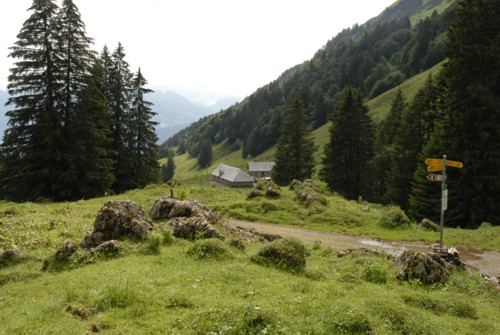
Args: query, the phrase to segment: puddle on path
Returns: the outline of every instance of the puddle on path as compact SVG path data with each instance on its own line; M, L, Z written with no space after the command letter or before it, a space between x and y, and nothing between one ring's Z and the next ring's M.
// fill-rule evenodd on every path
M427 253L431 252L430 245L419 242L398 242L384 241L349 235L331 233L327 233L292 227L243 221L231 220L232 224L241 226L247 228L252 228L265 233L276 234L286 237L292 237L300 239L307 243L313 243L316 241L321 241L322 245L329 246L338 250L362 248L370 248L384 251L392 255L398 256L405 250L415 250L421 252ZM500 252L483 252L476 250L459 247L457 247L460 255L460 259L469 267L485 275L496 277L500 277Z

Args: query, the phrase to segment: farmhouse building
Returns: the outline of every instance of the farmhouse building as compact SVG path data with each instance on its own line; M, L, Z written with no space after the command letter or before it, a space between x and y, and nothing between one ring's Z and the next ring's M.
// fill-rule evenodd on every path
M253 187L253 178L243 171L241 169L223 164L220 164L216 169L212 171L211 176L211 180L215 182L233 187Z
M262 178L269 177L271 176L271 172L275 164L274 162L248 162L247 166L248 168L248 173L251 177L258 178Z

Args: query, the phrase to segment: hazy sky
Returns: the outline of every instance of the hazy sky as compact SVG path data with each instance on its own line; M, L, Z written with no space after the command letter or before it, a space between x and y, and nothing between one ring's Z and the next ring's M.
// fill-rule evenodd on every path
M74 0L86 25L88 36L94 38L94 49L100 53L105 43L112 52L119 41L124 45L126 58L134 72L140 67L151 88L157 90L174 90L195 101L209 103L224 96L246 97L260 87L276 79L285 70L304 61L311 59L315 52L344 28L350 27L356 23L362 24L392 4L394 0L192 0ZM27 10L34 0L1 0L0 23L0 89L5 89L12 59L7 56L24 22L31 15Z

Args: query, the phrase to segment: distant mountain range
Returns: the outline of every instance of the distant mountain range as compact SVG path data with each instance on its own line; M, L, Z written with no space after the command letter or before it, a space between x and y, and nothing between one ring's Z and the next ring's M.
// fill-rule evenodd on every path
M153 111L159 114L153 119L159 123L157 130L157 135L159 138L159 143L163 143L168 138L187 126L203 117L227 108L236 103L240 99L233 97L224 97L211 106L202 105L193 102L179 94L172 91L157 91L147 96L147 99L154 104ZM3 137L3 133L7 126L8 119L5 114L9 108L4 105L9 96L7 92L0 90L0 129L1 137Z

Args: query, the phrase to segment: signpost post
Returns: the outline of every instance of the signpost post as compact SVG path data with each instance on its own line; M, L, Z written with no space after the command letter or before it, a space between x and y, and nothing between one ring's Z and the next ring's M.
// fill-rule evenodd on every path
M430 181L436 181L441 182L441 188L442 192L441 199L440 228L440 250L442 250L443 238L444 217L444 213L448 207L448 192L446 182L447 178L446 169L447 166L459 168L464 167L462 162L447 160L446 155L443 155L443 159L429 158L425 159L425 164L428 165L427 171L432 172L437 172L442 171L442 174L429 174L426 178Z

